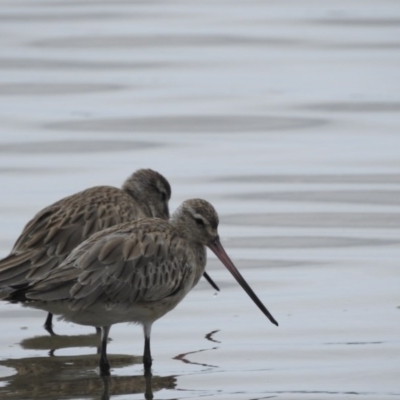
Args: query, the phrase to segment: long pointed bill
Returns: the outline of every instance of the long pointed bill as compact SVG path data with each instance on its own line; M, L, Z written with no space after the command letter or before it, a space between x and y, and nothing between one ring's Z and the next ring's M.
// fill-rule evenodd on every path
M205 271L203 274L204 277L208 282L216 291L220 291L219 287L218 287L208 274Z
M246 292L249 296L260 309L268 318L272 323L278 326L278 323L250 287L237 269L232 262L221 244L218 235L213 241L208 244L208 246L214 253L234 277L241 286Z

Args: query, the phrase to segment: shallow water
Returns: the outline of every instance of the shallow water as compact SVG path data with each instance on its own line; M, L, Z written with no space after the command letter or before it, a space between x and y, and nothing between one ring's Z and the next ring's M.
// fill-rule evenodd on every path
M280 324L279 328L270 324L211 254L207 270L222 289L217 296L204 281L172 312L154 324L152 338L153 380L144 378L140 359L143 343L141 327L123 324L112 327L109 349L113 377L103 381L97 374L97 340L92 329L59 321L54 324L58 337L50 338L42 328L46 314L9 304L0 303L0 399L144 399L152 390L155 399L192 399L203 398L244 400L267 399L400 399L399 373L400 369L400 199L400 78L399 3L390 0L304 1L269 2L119 1L7 1L1 1L0 106L0 179L2 190L0 209L0 257L7 255L25 223L41 208L71 193L99 184L119 185L135 169L149 166L167 176L173 188L172 211L186 198L201 197L211 201L220 213L222 241L235 263Z

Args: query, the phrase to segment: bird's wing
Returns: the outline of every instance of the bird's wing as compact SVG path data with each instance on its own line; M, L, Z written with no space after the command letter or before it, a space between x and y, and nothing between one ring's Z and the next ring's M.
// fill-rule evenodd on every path
M119 225L104 232L100 232L78 247L65 262L61 267L54 271L44 280L33 285L27 294L27 298L44 301L61 300L69 300L73 309L83 309L98 301L111 305L118 303L132 304L146 302L158 301L175 293L184 287L186 279L190 279L192 264L188 263L191 253L184 239L179 236L173 229L151 230L139 228L143 225L143 221L135 224L136 229L122 229L127 225L132 227L132 223ZM158 224L164 228L169 224L165 221L159 220Z
M51 270L63 262L72 250L79 244L95 232L125 221L136 218L134 203L129 201L121 190L115 188L101 187L106 188L101 195L96 195L96 191L99 192L98 188L93 188L66 198L40 211L26 226L15 244L11 254L0 261L0 286L22 284L42 278Z

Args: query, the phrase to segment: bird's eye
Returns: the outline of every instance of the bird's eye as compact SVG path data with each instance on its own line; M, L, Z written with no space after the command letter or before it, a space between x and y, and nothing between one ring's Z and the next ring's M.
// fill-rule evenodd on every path
M200 226L204 226L204 221L200 218L195 218L196 224Z

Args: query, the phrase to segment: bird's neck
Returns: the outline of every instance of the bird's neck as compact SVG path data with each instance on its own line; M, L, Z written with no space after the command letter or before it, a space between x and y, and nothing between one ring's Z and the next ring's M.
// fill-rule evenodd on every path
M192 235L190 230L185 222L186 221L180 220L182 219L177 218L175 214L173 214L170 219L169 221L172 226L178 231L180 236L182 236L186 239L192 243L193 241Z
M138 211L138 218L149 217L153 216L153 212L150 206L150 202L143 198L139 190L135 190L134 188L126 188L126 187L122 189L129 195L129 196L135 200L137 208L141 211Z
M195 271L195 275L193 283L193 287L197 284L203 274L205 270L206 264L206 246L196 240L193 236L193 232L188 227L186 223L175 216L171 215L170 224L176 229L180 236L184 237L190 244L190 249L194 257Z

